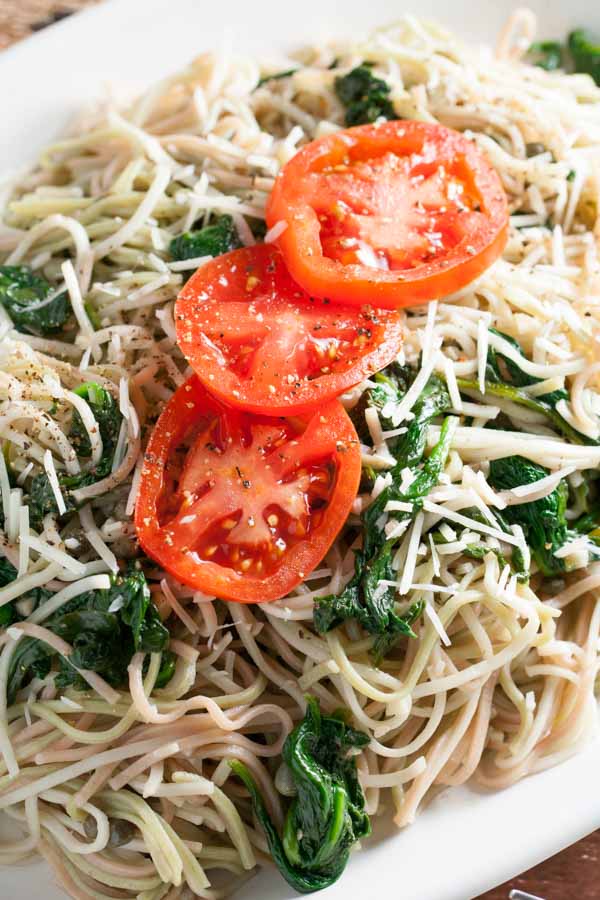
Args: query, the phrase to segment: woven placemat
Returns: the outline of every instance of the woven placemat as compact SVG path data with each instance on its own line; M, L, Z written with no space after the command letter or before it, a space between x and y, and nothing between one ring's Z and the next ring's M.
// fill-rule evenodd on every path
M17 41L81 9L99 2L99 0L0 0L0 49L4 48Z

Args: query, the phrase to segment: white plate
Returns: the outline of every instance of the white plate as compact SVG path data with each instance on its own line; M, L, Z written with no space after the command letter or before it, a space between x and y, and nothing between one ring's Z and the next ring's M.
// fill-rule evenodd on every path
M361 33L408 10L440 19L466 38L491 41L515 4L509 0L452 0L367 0L304 0L298 5L287 0L226 0L113 0L54 26L0 55L0 84L2 88L2 140L0 148L0 173L22 167L49 140L59 134L73 114L109 84L140 88L181 65L199 52L215 46L227 36L236 49L262 53L274 58L297 43ZM381 898L400 897L404 900L467 900L546 858L600 826L600 740L560 767L527 779L502 793L486 794L467 788L449 790L438 796L410 829L388 835L354 856L343 878L325 893L328 899L368 897L375 892ZM584 24L600 28L600 7L583 0L537 0L528 4L540 13L544 36L563 36L570 27ZM43 865L4 870L0 877L0 899L26 900L39 896L47 900L65 900ZM274 872L263 872L242 891L243 900L287 900L296 896Z

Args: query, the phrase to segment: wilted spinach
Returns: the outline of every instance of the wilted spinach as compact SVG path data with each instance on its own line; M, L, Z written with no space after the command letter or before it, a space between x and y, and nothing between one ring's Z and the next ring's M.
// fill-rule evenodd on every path
M567 508L568 488L564 479L548 496L529 502L507 507L502 514L510 524L519 524L522 528L533 557L542 573L548 577L565 571L565 561L554 556L555 551L565 544L568 534L568 526L565 513ZM550 474L547 469L520 456L510 456L490 462L488 481L495 490L506 490L538 481Z
M262 76L259 80L257 84L257 89L268 83L272 81L281 80L289 77L299 70L296 68L289 69L264 76Z
M277 831L268 813L256 782L245 765L237 760L230 761L231 767L244 783L250 794L256 816L266 835L271 854L281 874L292 888L302 894L324 889L336 881L345 869L352 846L371 831L370 821L364 809L365 801L357 776L355 757L350 755L352 751L366 747L369 741L368 736L347 725L341 716L323 716L315 699L308 696L305 718L286 739L283 755L297 793L287 812L282 837Z
M18 331L44 336L61 331L72 312L67 292L62 292L47 303L47 298L54 292L54 288L43 278L34 274L28 266L0 266L0 302L9 315Z
M485 393L506 399L518 405L544 415L555 430L574 443L590 445L598 445L598 441L587 436L576 430L556 409L556 404L561 400L568 400L569 396L567 390L561 389L533 398L521 388L539 383L542 379L527 375L513 360L491 347L488 351L486 370ZM479 391L479 384L473 380L457 378L458 385L462 390ZM491 333L498 335L510 344L524 357L521 346L512 337L490 328Z
M102 478L109 474L111 469L122 420L122 415L111 393L95 382L87 382L75 389L75 393L84 399L89 406L98 424L103 446L102 458L94 471L97 478ZM69 436L78 456L85 458L91 456L91 446L89 436L78 411L74 409Z
M51 592L44 588L38 587L20 596L17 601L12 601L0 606L0 627L7 627L16 621L23 619L24 617L18 609L26 603L28 607L28 613L32 612L43 602L51 596ZM0 560L0 587L4 587L17 579L17 569L12 565L8 559L2 557Z
M169 638L169 631L162 623L143 572L137 563L130 563L126 573L112 576L110 589L89 591L70 600L44 622L44 627L73 645L73 652L67 661L46 644L31 637L21 638L13 655L8 675L8 690L9 702L13 702L16 693L36 675L44 678L50 670L52 660L58 657L59 670L56 679L57 686L63 688L71 684L82 689L85 684L75 669L89 669L98 673L110 684L117 687L126 681L129 662L136 651L161 652L167 649ZM164 662L161 684L165 684L173 670L173 659L167 656Z
M209 256L215 257L242 246L233 220L230 215L222 215L217 217L214 223L199 229L183 233L172 240L169 247L170 253L174 260L181 260L194 259L198 257Z
M561 68L563 64L563 45L557 41L548 40L534 43L529 47L527 54L527 59L531 64L548 71L553 71Z
M574 71L589 74L599 86L600 84L600 37L587 29L579 28L569 34L567 45L573 62Z
M596 83L600 85L600 37L588 29L579 28L572 31L565 42L550 40L535 43L530 46L527 56L529 62L537 66L550 71L562 68L569 72L589 74Z
M111 393L93 381L80 386L75 392L87 402L97 422L103 445L103 453L98 465L92 469L76 474L58 473L59 484L66 508L66 515L76 511L80 505L74 497L74 492L105 477L110 473L122 420L122 416ZM38 530L41 526L44 516L48 514L58 515L56 499L47 475L41 472L33 478L30 485L28 501L31 525ZM74 409L69 436L79 456L85 458L91 456L91 447L88 434L78 412Z
M439 480L449 452L455 419L446 418L442 425L439 440L427 459L423 461L427 439L427 429L432 419L449 409L450 401L445 385L437 376L432 376L412 409L413 417L395 445L394 452L397 462L390 471L392 481L362 514L362 549L355 551L355 575L340 593L315 600L314 623L318 632L325 633L349 618L356 619L367 631L376 636L373 651L376 658L383 656L401 635L414 636L411 625L422 612L422 604L416 602L404 615L398 615L394 610L396 589L381 582L398 580L392 561L399 538L388 539L378 522L390 501L401 501L411 504L411 511L392 513L395 522L411 521L422 508L424 499ZM409 369L387 369L389 382L374 390L373 403L379 408L385 405L382 390L389 400L394 389L397 402L408 389L412 376ZM414 476L409 486L402 490L403 473L408 467Z
M346 74L335 79L334 88L337 95L346 108L345 121L346 126L352 126L374 122L379 118L394 119L398 118L389 97L391 87L382 79L374 76L369 65L363 63Z

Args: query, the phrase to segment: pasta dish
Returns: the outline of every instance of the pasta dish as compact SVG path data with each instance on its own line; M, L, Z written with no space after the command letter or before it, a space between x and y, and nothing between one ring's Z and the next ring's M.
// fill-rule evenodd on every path
M41 853L67 895L79 900L220 898L240 888L258 867L273 866L300 893L316 892L338 879L380 815L403 829L438 791L470 781L495 790L568 759L595 734L600 615L600 45L582 28L561 41L536 43L534 15L521 9L508 23L495 49L467 47L439 26L410 16L354 42L302 48L278 67L223 50L205 53L128 104L99 103L80 117L67 136L44 149L35 168L3 184L0 227L0 808L7 827L0 862L13 865Z

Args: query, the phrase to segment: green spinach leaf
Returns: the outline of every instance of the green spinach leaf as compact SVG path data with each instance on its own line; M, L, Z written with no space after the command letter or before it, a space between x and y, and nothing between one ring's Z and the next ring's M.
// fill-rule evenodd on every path
M346 126L352 126L374 122L379 118L394 119L398 118L389 97L390 91L389 85L382 79L375 77L367 64L363 63L344 76L336 77L334 84L334 88L337 95L346 108L345 121Z
M34 274L28 266L6 266L0 266L0 302L13 321L15 328L19 331L43 336L53 334L62 330L71 313L71 308L67 292L62 292L47 303L47 298L54 292L54 288L43 278Z
M0 627L7 627L14 622L21 620L26 617L19 612L19 608L23 604L27 604L29 608L28 615L32 612L43 602L51 596L51 592L44 588L38 587L20 596L17 601L12 601L0 606ZM17 576L17 569L5 558L0 558L0 587L6 586L16 580Z
M169 249L173 260L184 260L207 256L215 257L240 247L241 243L233 220L230 215L222 215L217 217L215 222L203 228L183 233L172 240Z
M255 813L265 833L272 856L283 877L293 889L301 893L308 893L323 889L336 881L345 869L352 846L371 831L370 821L364 809L365 801L357 776L355 757L349 755L352 751L366 747L369 741L368 736L347 725L340 716L322 716L316 699L308 696L306 716L288 737L284 746L283 755L297 792L287 812L282 837L277 831L270 818L256 782L244 764L234 760L230 764L250 793Z
M391 563L398 539L388 539L378 523L390 501L399 501L411 504L411 511L393 512L393 519L399 523L412 520L422 508L424 499L437 483L445 465L456 420L448 416L443 422L438 442L427 459L423 462L427 438L427 429L432 419L449 409L450 401L445 385L437 376L432 376L412 410L413 416L405 434L401 436L394 450L397 462L390 471L391 481L362 515L362 548L355 553L355 575L340 594L319 598L315 601L314 622L317 631L325 633L350 618L356 619L368 632L376 636L373 651L377 659L383 656L401 635L414 636L411 625L422 612L422 604L414 604L403 616L394 612L396 589L384 582L398 580ZM396 386L399 398L408 387L410 379L404 369L400 380L397 371L390 381ZM413 481L402 491L403 473L406 468L413 472ZM382 398L378 396L374 402L379 404ZM389 396L390 384L385 388Z
M510 358L490 347L487 355L485 390L486 394L506 399L518 405L544 415L554 429L573 443L597 446L600 442L577 431L556 409L556 404L561 400L568 400L569 394L563 388L537 397L531 397L523 388L530 385L540 383L541 379L528 375ZM478 382L469 379L457 378L458 387L463 390L479 391ZM490 328L491 333L495 334L507 341L525 358L521 347L512 337Z
M589 74L598 85L600 85L600 37L587 29L579 28L569 34L567 45L572 58L575 72Z
M73 645L73 652L69 659L60 658L56 683L61 689L71 684L81 689L84 685L76 668L89 669L98 673L110 684L116 687L126 682L128 665L135 652L161 652L167 649L170 631L162 624L144 575L139 565L133 562L124 573L112 577L110 589L89 591L74 598L55 612L43 625ZM17 649L24 645L36 645L13 658L8 677L8 692L11 703L19 689L37 673L36 666L48 664L46 675L50 668L50 661L58 655L51 647L30 637L19 641ZM166 684L175 669L171 660L167 659L161 665L161 685Z
M18 642L10 661L7 686L7 698L9 705L14 702L16 694L35 677L43 679L50 673L52 658L55 654L54 650L46 644L38 640L26 636Z
M78 387L74 392L84 399L89 406L98 424L103 446L102 458L95 470L97 478L102 478L109 474L111 469L122 420L122 415L111 393L107 390L94 382L87 382ZM78 456L85 458L91 456L91 447L89 436L78 411L74 409L69 436Z
M527 61L534 65L547 71L553 71L559 69L563 66L563 45L557 41L548 40L531 44L527 53Z
M264 76L262 76L259 80L257 84L257 89L268 83L272 81L281 80L289 77L299 70L296 68L289 69Z
M530 46L527 55L528 61L537 66L550 71L563 68L570 72L589 74L598 85L600 85L600 36L585 28L578 28L569 33L566 43L551 40L535 43Z
M521 525L532 554L541 572L546 576L552 576L565 571L565 561L554 556L555 551L564 545L567 539L568 531L566 514L568 491L566 483L563 479L552 493L545 497L531 502L508 506L502 514L509 523ZM547 469L520 456L512 456L490 461L489 484L497 490L507 490L522 485L530 484L540 480L550 473Z
M58 480L66 509L65 515L69 515L80 507L74 496L76 490L90 485L110 474L122 420L122 416L111 393L93 381L80 386L75 392L87 402L97 422L103 445L102 459L94 469L71 475L62 472L58 474ZM30 513L30 522L35 529L39 530L42 526L44 516L49 514L58 515L58 508L55 495L47 475L41 472L30 481L28 502ZM91 447L87 431L77 410L73 414L69 436L79 456L85 458L91 456Z

